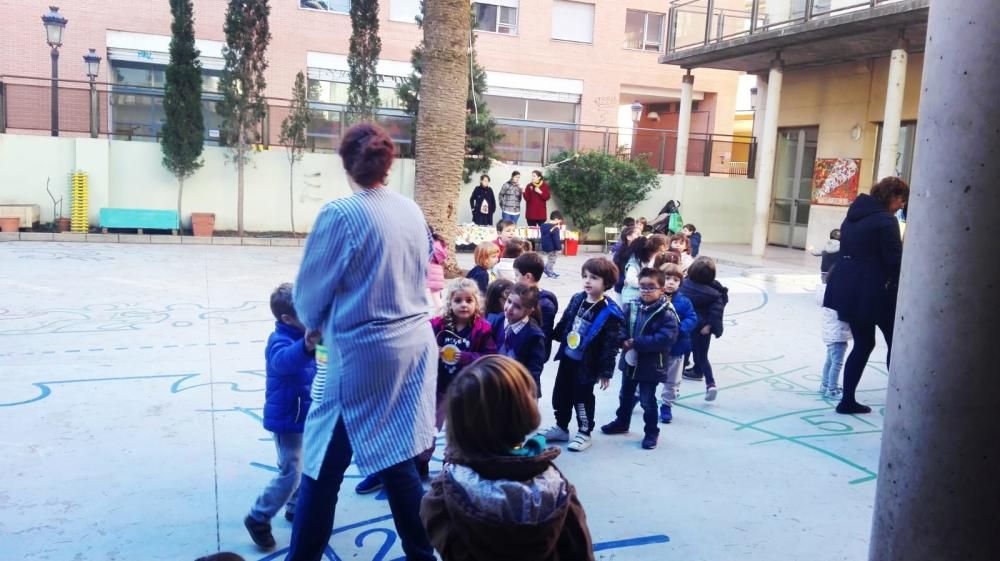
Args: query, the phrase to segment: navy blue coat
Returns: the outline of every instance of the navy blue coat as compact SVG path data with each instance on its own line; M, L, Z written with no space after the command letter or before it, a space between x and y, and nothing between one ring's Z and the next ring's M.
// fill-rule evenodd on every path
M544 223L540 225L540 234L541 250L544 252L562 251L561 230L554 224Z
M855 323L875 323L881 321L890 321L894 317L902 254L902 244L898 220L877 200L866 194L861 194L851 205L841 227L840 252L836 263L828 277L823 306L837 311L840 320Z
M716 281L709 285L693 282L689 278L684 280L678 292L689 298L697 315L697 324L694 331L699 331L706 325L711 326L711 331L717 338L723 335L723 319L724 309L728 302L728 289Z
M501 317L491 322L492 333L498 353L507 355L516 360L528 370L536 381L537 397L541 397L540 380L544 365L548 358L546 351L546 338L541 328L532 320L517 333L512 336L511 341L506 341L505 324L505 318ZM509 354L502 351L506 342Z
M490 276L489 271L478 265L468 271L466 277L476 281L481 291L483 297L485 297L490 280Z
M625 305L623 311L625 319L621 324L619 338L623 341L632 339L637 355L636 366L629 366L625 360L626 352L622 351L619 366L624 376L642 382L665 382L670 352L678 337L678 320L668 301L662 299L645 309L641 302L633 302Z
M621 309L613 300L605 298L606 307L598 314L587 333L582 334L581 347L584 359L579 362L578 379L579 383L595 383L601 378L611 379L615 369L615 359L620 348L619 332L621 322L625 320ZM560 361L565 357L566 347L565 339L572 329L572 325L586 297L586 293L581 291L573 296L553 332L553 340L562 343L555 359Z
M690 253L692 257L697 257L699 253L702 237L700 232L695 232L688 238L690 247Z
M540 326L545 336L545 357L546 363L551 356L553 333L555 326L555 319L559 309L558 300L554 293L539 288L539 305L542 317L542 325Z
M315 352L306 351L304 332L281 322L276 322L274 331L269 337L265 351L266 369L266 384L263 426L266 430L277 433L302 433L306 416L311 405L310 390L316 371Z
M691 352L691 335L698 325L698 316L690 299L678 291L673 296L671 300L679 321L678 332L677 338L670 352L671 357L681 356Z

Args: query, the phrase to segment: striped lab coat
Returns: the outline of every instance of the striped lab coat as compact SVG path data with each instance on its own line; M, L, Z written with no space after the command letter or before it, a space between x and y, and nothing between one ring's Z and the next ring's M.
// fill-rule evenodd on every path
M362 191L327 204L320 213L309 236L295 287L294 298L299 319L309 328L322 328L324 344L329 350L329 368L325 381L317 379L313 392L317 397L305 421L303 473L317 479L337 422L342 418L354 452L354 462L365 476L412 458L433 445L435 434L436 345L428 316L425 277L432 244L423 214L414 201L383 187Z

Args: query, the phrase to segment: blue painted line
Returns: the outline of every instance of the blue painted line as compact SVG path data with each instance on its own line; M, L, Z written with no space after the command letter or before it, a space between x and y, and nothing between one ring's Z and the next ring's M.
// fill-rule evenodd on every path
M671 539L665 535L652 535L642 537L632 538L598 543L594 544L594 552L604 551L614 549L664 543L668 543Z
M0 403L0 407L9 407L26 404L41 400L49 396L52 392L50 385L63 384L97 382L150 379L169 378L173 378L186 375L180 374L173 375L132 376L122 377L98 378L83 379L61 380L32 383L31 385L36 387L40 390L39 394L33 398L16 402Z
M102 348L91 348L93 349L88 349L89 352L101 352L105 350Z
M152 349L155 347L151 346L140 346L139 349L144 350Z
M113 349L117 351L125 350L127 350L130 348L128 347L117 347Z
M237 345L241 343L238 341L231 341L224 343L227 345Z
M164 345L163 348L177 348L180 346L178 345Z
M78 349L71 349L73 350L69 350L63 351L66 353L78 353L81 351Z

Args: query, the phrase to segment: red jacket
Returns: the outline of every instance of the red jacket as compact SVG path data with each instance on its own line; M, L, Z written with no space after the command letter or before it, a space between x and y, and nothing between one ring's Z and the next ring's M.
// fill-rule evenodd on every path
M523 197L525 201L525 215L527 220L544 221L548 218L546 206L546 202L551 198L551 194L548 184L543 180L541 184L541 193L536 192L533 183L529 183L524 190Z

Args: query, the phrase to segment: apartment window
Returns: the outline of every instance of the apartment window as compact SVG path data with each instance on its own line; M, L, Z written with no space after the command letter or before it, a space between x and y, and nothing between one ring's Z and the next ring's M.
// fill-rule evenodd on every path
M526 120L555 123L575 123L577 119L577 112L578 104L572 103L492 95L484 95L484 99L492 115L498 119L507 119Z
M594 5L586 3L563 0L554 0L552 15L552 38L559 40L593 44L594 18Z
M300 0L300 8L340 13L348 14L350 11L350 0Z
M389 5L389 19L392 21L410 23L416 23L416 18L420 13L420 0L390 0Z
M517 22L518 0L492 0L488 2L476 2L472 4L476 20L476 29L481 31L517 35Z
M662 51L665 14L635 10L627 10L626 17L625 42L625 48L658 52Z
M901 122L898 151L896 156L895 169L895 174L910 183L915 149L917 123L915 121ZM882 179L876 176L880 163L881 148L883 131L882 123L878 123L877 128L877 139L873 175L873 181L876 182Z
M111 132L117 139L159 138L166 118L163 103L165 79L165 66L161 65L111 59L110 63L112 88L109 100L110 108ZM222 118L216 113L216 104L220 97L217 93L221 72L217 70L203 70L203 89L202 111L206 141L218 141Z

